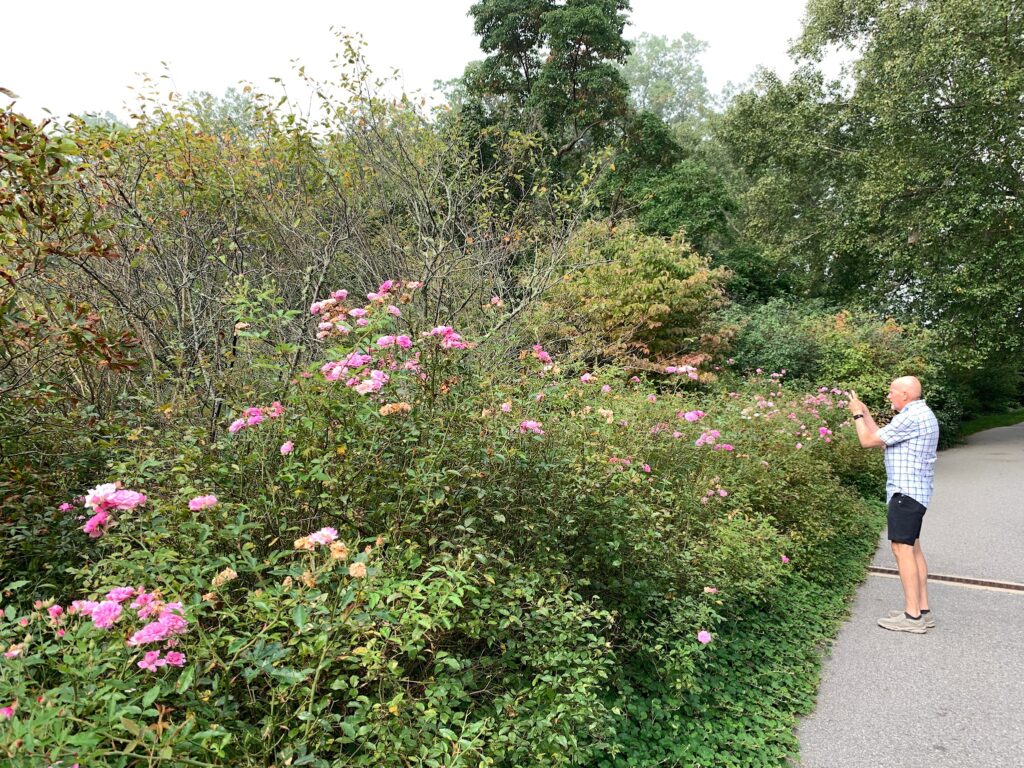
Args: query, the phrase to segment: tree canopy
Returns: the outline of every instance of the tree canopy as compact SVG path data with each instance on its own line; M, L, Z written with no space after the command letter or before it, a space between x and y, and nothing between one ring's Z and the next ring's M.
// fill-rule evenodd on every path
M948 0L944 2L893 3L882 0L813 0L809 6L807 27L795 51L813 63L832 45L860 52L850 71L852 84L828 83L809 65L787 83L765 75L753 91L737 97L721 133L734 158L752 178L744 199L750 211L750 230L781 267L801 276L805 292L838 300L864 301L878 308L913 316L933 326L973 364L1007 353L1019 354L1024 344L1024 211L1020 197L1024 189L1024 103L1024 8L1012 0Z

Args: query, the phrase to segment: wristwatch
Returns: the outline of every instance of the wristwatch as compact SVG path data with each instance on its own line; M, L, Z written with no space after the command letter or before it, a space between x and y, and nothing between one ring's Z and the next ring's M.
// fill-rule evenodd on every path
M853 415L853 420L856 420L864 418L864 413L861 413Z

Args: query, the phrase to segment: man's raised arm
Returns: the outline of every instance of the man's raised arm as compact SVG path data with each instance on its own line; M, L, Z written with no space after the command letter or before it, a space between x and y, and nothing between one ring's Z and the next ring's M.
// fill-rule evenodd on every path
M858 397L855 392L850 391L849 409L853 416L858 438L862 447L868 448L879 447L883 448L887 445L878 435L879 429L867 407Z

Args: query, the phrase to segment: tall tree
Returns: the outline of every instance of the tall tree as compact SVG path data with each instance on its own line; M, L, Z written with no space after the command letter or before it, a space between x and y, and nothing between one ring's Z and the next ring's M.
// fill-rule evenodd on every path
M477 103L469 108L484 121L545 134L559 159L577 158L595 146L602 146L615 132L617 123L628 114L628 89L616 65L624 61L630 46L622 36L629 4L627 0L482 0L470 8L476 33L481 36L481 47L488 55L482 64L467 69L468 101Z
M711 106L711 96L706 84L705 74L697 57L707 49L707 44L687 32L676 39L644 33L632 45L632 51L622 67L623 76L629 87L632 100L638 110L650 112L668 124L683 125L700 121Z

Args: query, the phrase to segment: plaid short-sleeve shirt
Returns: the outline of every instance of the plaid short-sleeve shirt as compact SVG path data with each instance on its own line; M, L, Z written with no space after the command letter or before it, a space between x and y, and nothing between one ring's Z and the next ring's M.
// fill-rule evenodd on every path
M902 493L913 498L925 507L929 505L932 494L937 445L939 436L939 425L933 412L923 400L913 400L897 413L889 424L878 430L878 436L886 445L884 454L887 477L887 502L896 493Z

